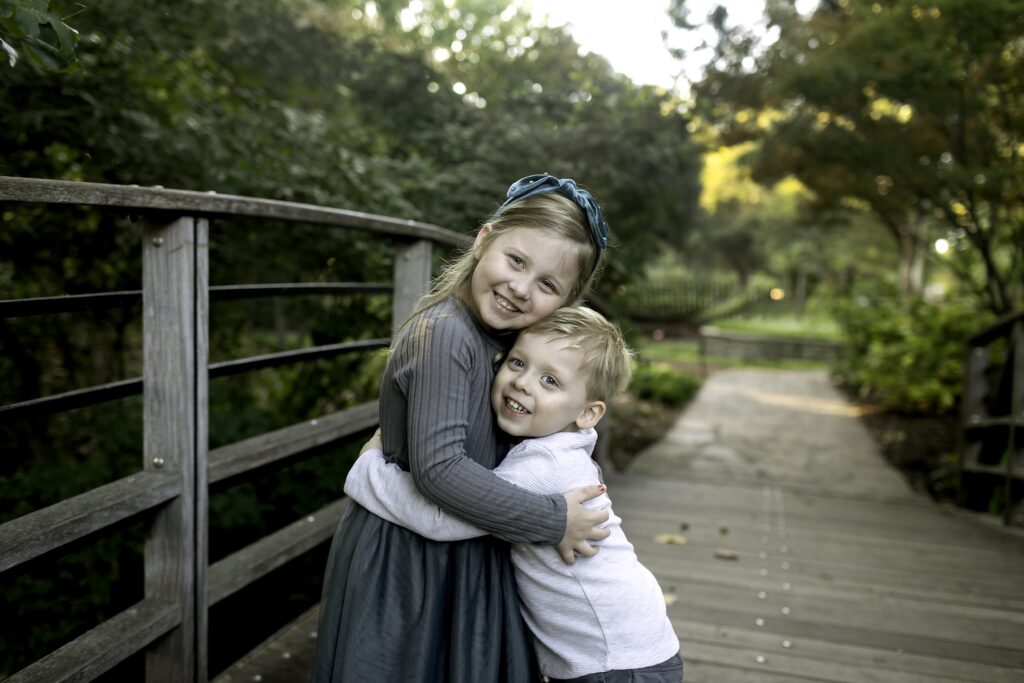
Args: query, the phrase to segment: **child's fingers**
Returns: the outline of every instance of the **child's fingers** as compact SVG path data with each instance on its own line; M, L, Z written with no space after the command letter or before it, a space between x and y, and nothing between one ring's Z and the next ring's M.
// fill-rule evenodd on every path
M581 495L579 499L581 502L595 498L601 495L606 491L606 487L602 484L593 484L575 490Z

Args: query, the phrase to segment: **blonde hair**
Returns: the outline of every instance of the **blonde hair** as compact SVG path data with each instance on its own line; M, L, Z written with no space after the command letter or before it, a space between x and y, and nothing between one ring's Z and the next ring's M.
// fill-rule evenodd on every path
M489 220L492 229L481 239L480 254L484 253L499 235L517 229L533 229L564 238L571 242L575 253L579 274L566 299L567 304L577 303L588 291L602 262L587 225L585 213L571 200L555 193L546 193L527 197L508 206ZM417 304L414 314L432 306L451 296L468 297L471 280L478 260L471 246L447 265L433 282L430 290Z
M627 388L632 377L632 354L625 342L620 330L600 314L586 306L568 306L557 310L549 316L525 328L520 334L535 334L568 341L572 347L581 350L583 357L580 371L587 374L587 400L609 400Z

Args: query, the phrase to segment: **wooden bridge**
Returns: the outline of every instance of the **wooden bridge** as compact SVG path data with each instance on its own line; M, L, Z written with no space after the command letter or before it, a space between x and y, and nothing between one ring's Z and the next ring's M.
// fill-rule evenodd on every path
M832 389L821 372L727 371L714 374L668 436L639 457L629 473L608 473L609 492L641 559L661 580L686 661L687 681L779 683L793 681L939 681L1006 682L1024 680L1024 583L1024 538L980 516L936 506L915 493L882 461L851 407ZM0 302L0 313L7 316L69 310L141 296L144 310L144 377L0 408L0 421L92 403L144 389L145 445L141 472L0 525L0 573L15 571L131 518L151 518L145 558L146 599L12 676L13 681L91 681L136 652L145 651L149 681L207 681L208 607L329 539L345 502L339 501L211 565L206 558L209 484L239 478L328 442L357 438L377 423L373 402L210 451L205 413L208 377L365 348L343 344L209 365L207 303L218 296L280 296L308 285L209 288L207 236L218 216L242 215L374 232L395 245L394 282L319 284L335 291L394 291L394 320L401 320L429 279L431 243L451 247L466 239L430 225L281 202L152 189L0 178L0 200L97 205L146 214L142 291ZM308 677L316 624L316 607L218 676L219 681L302 681Z

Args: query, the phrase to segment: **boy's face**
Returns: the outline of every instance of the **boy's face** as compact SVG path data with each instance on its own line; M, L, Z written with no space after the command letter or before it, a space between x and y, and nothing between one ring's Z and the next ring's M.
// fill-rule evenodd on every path
M498 372L492 387L492 407L496 414L499 427L508 434L519 437L540 437L563 431L574 431L581 428L593 427L604 413L605 405L599 401L588 401L586 388L587 374L581 367L582 357L580 350L568 347L569 342L564 339L529 333L520 335Z

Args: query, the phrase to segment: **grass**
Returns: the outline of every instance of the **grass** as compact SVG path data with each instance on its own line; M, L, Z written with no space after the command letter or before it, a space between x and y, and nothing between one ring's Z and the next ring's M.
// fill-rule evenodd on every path
M641 359L668 363L689 370L699 369L702 363L697 340L672 340L656 341L646 340L637 344L637 354ZM817 361L788 359L772 361L710 356L706 356L703 362L710 368L755 368L799 370L808 369L825 369L829 364L825 361Z
M728 319L713 322L711 326L724 330L772 336L798 337L833 341L842 341L841 331L836 323L828 317L807 315L800 316L790 315L756 316Z

